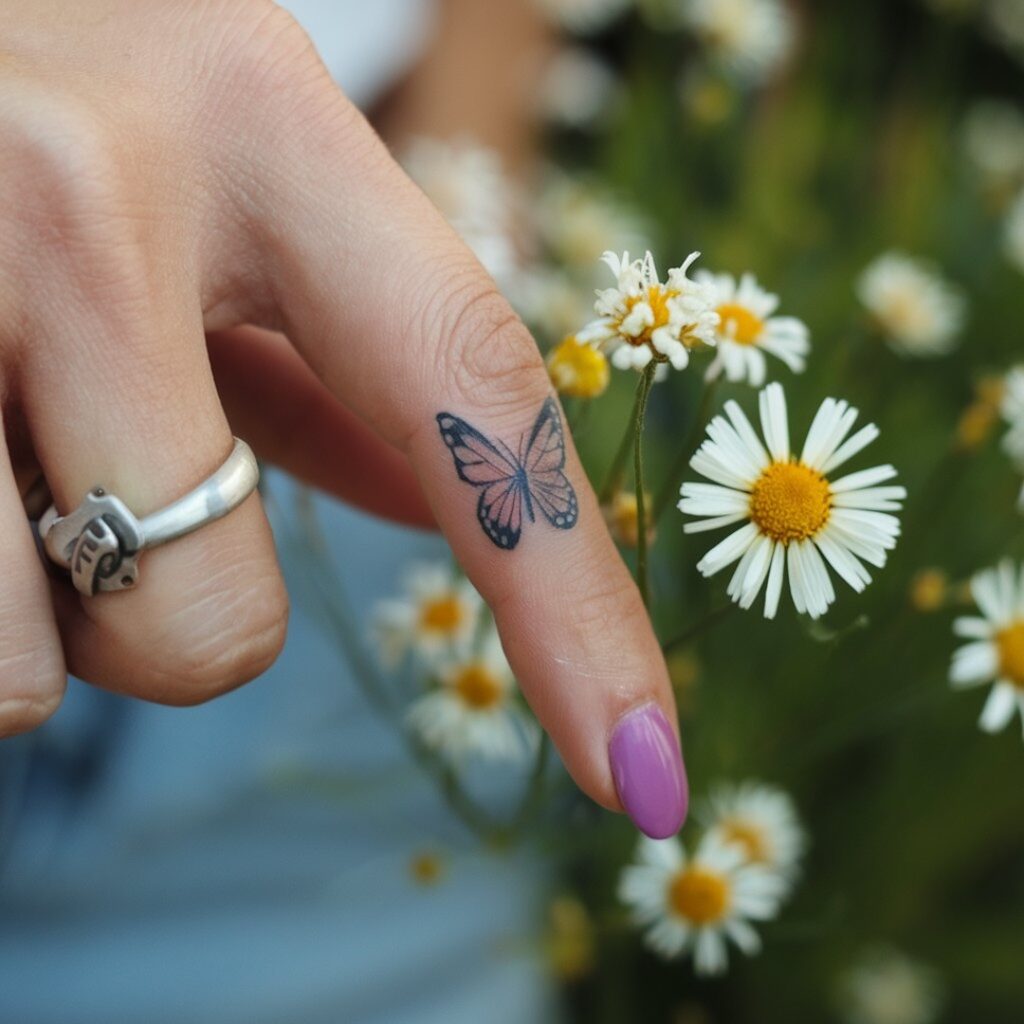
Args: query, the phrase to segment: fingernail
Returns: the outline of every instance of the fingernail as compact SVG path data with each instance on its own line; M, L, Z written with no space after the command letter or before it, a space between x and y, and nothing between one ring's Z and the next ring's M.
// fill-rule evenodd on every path
M661 709L652 702L626 714L615 727L609 745L610 764L617 792L627 813L639 830L651 838L662 839L676 834L685 820L689 801L688 783L679 743L675 733Z

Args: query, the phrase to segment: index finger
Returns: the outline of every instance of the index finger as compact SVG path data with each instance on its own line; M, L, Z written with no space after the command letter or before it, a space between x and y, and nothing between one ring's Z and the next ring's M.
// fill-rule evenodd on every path
M319 117L305 117L302 132L276 142L283 154L264 187L259 216L271 225L267 258L285 331L335 395L410 457L440 526L467 574L494 611L503 646L523 691L580 787L605 807L626 809L640 829L655 838L673 834L684 821L689 793L675 726L676 714L663 658L638 592L606 530L595 497L580 464L535 342L470 252L393 161L367 124L332 90Z

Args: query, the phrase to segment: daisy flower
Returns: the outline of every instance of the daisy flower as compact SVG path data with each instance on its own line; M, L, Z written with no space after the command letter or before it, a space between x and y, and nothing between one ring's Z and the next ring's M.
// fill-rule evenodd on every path
M618 490L607 505L602 506L602 511L610 532L617 542L629 548L636 548L639 538L639 523L637 494L633 492ZM656 535L656 526L648 512L652 506L652 496L645 490L645 507L648 511L646 532L648 545L652 545Z
M678 840L642 840L638 849L637 862L625 868L620 879L619 898L631 907L635 924L646 928L645 943L655 952L667 959L692 953L697 974L720 974L728 967L727 939L749 956L758 953L761 941L750 922L769 920L777 913L783 889L781 880L769 870L747 862L740 846L721 843L710 835L703 840L693 857L689 859Z
M792 50L795 36L792 16L784 4L776 0L684 0L680 10L682 20L701 40L719 62L739 77L757 84L767 79L786 61Z
M548 928L544 946L548 961L557 978L563 981L577 981L588 975L595 965L596 943L595 926L585 905L577 898L563 894L552 901L548 915Z
M563 270L550 265L537 264L523 269L516 275L505 289L507 297L520 316L539 334L548 339L555 340L574 334L592 312L592 289L581 286Z
M888 252L875 259L862 273L857 288L859 298L897 352L906 356L927 357L944 354L953 348L965 317L965 303L961 294L925 264L899 252Z
M1000 417L1000 408L1005 392L1005 375L984 375L976 380L973 385L973 399L963 410L957 422L955 433L955 443L958 450L970 452L979 450L988 440Z
M536 747L539 735L537 726L520 705L515 680L503 652L496 630L490 629L477 655L464 654L439 661L437 668L438 685L411 705L407 714L407 724L430 747L457 761L474 754L492 760L517 761L528 757Z
M697 567L706 578L739 561L727 590L730 597L743 608L750 608L767 581L764 613L768 619L775 616L786 574L795 609L816 618L824 614L836 597L825 562L858 593L872 580L864 562L881 568L900 531L898 519L890 513L899 509L906 490L899 486L878 486L896 475L894 467L885 465L855 472L830 482L827 475L853 457L879 435L873 423L848 436L859 413L844 401L826 398L815 415L799 458L791 452L785 395L782 386L774 382L758 393L763 444L739 406L731 400L707 427L708 436L689 464L712 483L684 482L678 507L685 514L703 518L684 527L690 533L744 523L703 557Z
M739 96L734 86L720 76L707 73L704 69L691 65L679 77L677 88L680 101L688 115L704 125L713 126L722 124L729 118L736 108Z
M772 315L778 306L779 297L762 289L753 275L745 274L737 281L731 274L715 274L702 270L695 273L694 280L707 286L720 321L717 331L716 355L708 370L707 377L713 379L723 372L730 382L745 381L755 387L763 386L766 375L765 352L777 356L794 372L802 372L810 346L808 329L802 321L793 317Z
M503 287L513 278L517 263L512 227L515 202L513 186L505 174L500 156L495 150L478 145L468 139L451 142L422 137L413 140L400 157L403 167L473 252L488 272Z
M806 840L792 800L783 790L756 782L749 781L735 785L722 785L711 793L700 816L710 835L725 843L737 844L742 850L747 862L760 865L774 872L789 886L794 881Z
M954 624L955 634L970 641L954 652L950 674L951 685L958 688L994 683L980 717L979 726L987 732L999 731L1007 725L1018 709L1024 717L1024 566L1018 571L1010 560L1004 560L998 567L980 572L971 580L971 593L982 615L957 618Z
M1024 363L1013 368L1005 375L1000 410L1010 429L1003 439L1003 448L1018 466L1024 467Z
M442 563L412 565L405 575L403 582L404 596L378 602L373 615L373 628L382 662L391 667L396 666L411 648L429 662L442 653L467 645L473 637L483 605L482 599L467 579L457 575L450 566Z
M550 378L556 389L560 394L575 398L590 399L599 396L608 386L610 375L607 359L602 352L591 345L580 343L574 335L569 335L547 356L547 365Z
M611 244L617 249L632 249L645 248L646 233L639 217L608 190L593 182L559 173L553 173L547 178L537 206L536 231L555 261L591 278L596 265Z
M714 312L708 287L688 278L685 272L700 254L692 253L682 265L669 271L667 283L659 280L652 255L648 250L643 258L631 262L628 254L605 253L603 259L617 279L616 287L600 290L594 307L599 317L577 334L578 339L609 351L612 364L615 368L641 370L654 360L662 371L669 365L680 371L688 365L690 348L714 344L719 315Z
M840 1008L846 1024L931 1024L938 1019L944 1002L943 987L935 971L895 950L879 948L866 950L843 978L840 987Z
M941 609L949 597L951 589L950 582L945 572L936 568L926 568L918 571L911 580L908 592L910 603L915 610L926 613L934 612Z
M1020 62L1024 64L1024 9L1019 0L989 0L983 9L990 35Z
M1024 117L1015 106L1004 101L988 99L977 102L965 117L962 132L964 148L969 160L973 163L987 187L1003 195L1024 181Z
M1003 247L1006 256L1016 269L1024 273L1024 190L1017 196L1006 215L1003 227Z
M596 32L604 28L621 15L632 5L633 0L535 0L539 7L551 20L570 31L582 34Z
M540 78L538 101L541 113L552 123L568 128L583 129L591 127L606 115L619 92L619 85L615 75L608 63L594 54L589 48L572 46L563 48L551 59Z

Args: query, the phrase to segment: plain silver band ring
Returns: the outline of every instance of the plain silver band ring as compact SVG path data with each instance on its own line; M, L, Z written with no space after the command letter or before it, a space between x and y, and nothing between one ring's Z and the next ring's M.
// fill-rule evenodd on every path
M45 552L51 561L69 571L76 589L86 595L135 587L138 580L137 558L141 552L189 534L226 515L243 502L258 487L259 471L255 455L244 441L235 437L232 451L224 463L204 482L175 502L140 519L135 516L120 499L100 487L94 488L74 511L61 517L52 504L40 518L38 528Z

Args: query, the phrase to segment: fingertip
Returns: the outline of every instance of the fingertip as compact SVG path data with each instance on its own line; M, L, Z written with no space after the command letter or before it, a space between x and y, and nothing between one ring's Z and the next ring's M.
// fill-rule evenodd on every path
M66 676L55 687L47 692L29 696L21 695L0 699L0 740L31 731L43 725L56 711L62 702L65 690Z

